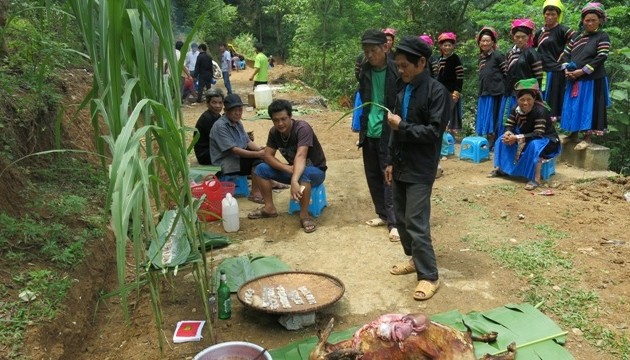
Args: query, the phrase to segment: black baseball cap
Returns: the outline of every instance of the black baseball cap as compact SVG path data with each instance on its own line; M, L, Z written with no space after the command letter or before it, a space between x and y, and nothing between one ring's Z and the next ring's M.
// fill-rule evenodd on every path
M387 41L386 35L383 31L375 29L370 29L366 31L365 31L363 35L362 34L361 43L364 44L377 44L381 45L386 43Z
M421 40L415 36L405 36L399 43L396 48L396 52L400 51L424 57L428 59L432 53L431 47L425 42Z
M235 107L240 107L244 106L239 96L235 94L228 94L224 99L224 108L225 110L229 110Z

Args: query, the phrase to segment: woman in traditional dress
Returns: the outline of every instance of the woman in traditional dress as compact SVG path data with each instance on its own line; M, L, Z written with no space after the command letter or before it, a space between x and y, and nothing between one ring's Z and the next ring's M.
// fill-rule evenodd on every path
M518 81L515 87L518 106L512 110L508 119L505 124L505 131L502 137L496 140L494 161L495 169L490 173L491 177L504 175L525 177L529 180L524 189L532 190L540 186L542 164L545 159L551 159L560 153L560 142L552 121L548 107L542 100L537 80L532 78Z
M545 25L534 34L534 45L541 57L545 76L542 93L544 101L548 103L551 108L551 112L552 120L558 120L562 112L562 106L566 80L562 68L560 58L565 47L568 42L574 35L574 31L566 26L561 24L564 14L564 6L560 0L546 0L543 5L543 12Z
M438 56L432 54L428 60L429 64L427 66L430 71L432 77L435 78L436 76L437 68L439 60ZM418 38L426 43L433 49L434 44L433 40L429 34L424 33L418 37Z
M475 128L477 135L482 136L487 136L489 142L493 147L495 134L503 134L503 116L506 100L506 83L505 79L506 65L505 57L497 49L498 34L494 28L486 26L481 29L476 38L480 51L478 63L479 65L479 95Z
M514 45L506 55L507 71L507 90L511 96L508 103L508 112L516 105L516 99L512 94L515 85L519 80L533 78L537 79L540 87L543 76L542 62L539 54L532 48L533 42L533 32L535 28L534 22L529 19L515 19L511 25L511 34Z
M464 69L461 61L458 55L454 53L455 44L457 39L455 34L451 32L446 32L438 35L438 42L441 54L437 64L436 79L446 87L451 95L453 103L450 120L447 129L450 132L457 132L462 129L462 112L461 93L463 85L464 73Z
M607 74L604 65L610 50L610 41L607 33L601 30L607 17L602 4L594 2L588 4L582 9L580 31L566 46L563 58L565 62L562 66L565 72L567 83L564 95L564 102L561 120L561 129L571 132L569 141L578 141L578 132L584 132L583 140L575 146L575 150L584 150L591 144L591 135L602 135L607 129L607 114L606 107L610 105Z

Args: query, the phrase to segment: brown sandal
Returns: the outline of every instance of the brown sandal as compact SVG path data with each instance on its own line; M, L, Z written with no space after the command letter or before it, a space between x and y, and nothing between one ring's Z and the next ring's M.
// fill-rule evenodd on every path
M404 275L414 273L416 272L415 265L408 260L403 263L403 262L393 265L391 269L390 268L390 273L393 275Z
M316 224L312 218L308 217L307 217L300 220L301 225L305 233L311 233L315 231L316 229Z
M437 291L440 285L439 280L432 281L426 280L420 280L415 288L413 298L416 300L421 301L430 299ZM419 295L419 293L422 294L423 295Z

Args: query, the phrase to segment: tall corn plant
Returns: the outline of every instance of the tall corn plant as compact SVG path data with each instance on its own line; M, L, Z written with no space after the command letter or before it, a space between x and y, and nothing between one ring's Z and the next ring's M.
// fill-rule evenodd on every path
M100 153L110 155L108 201L116 246L118 289L125 318L129 320L128 297L131 288L143 288L139 285L147 281L160 342L162 348L162 313L160 303L159 276L171 270L176 274L178 263L166 263L156 270L156 264L162 264L149 255L152 242L164 235L157 230L156 215L175 208L176 215L166 237L182 232L193 255L205 255L205 246L201 238L201 228L197 221L196 212L200 204L192 198L188 182L188 155L191 149L187 144L180 99L180 75L185 55L176 60L171 20L171 0L124 0L119 1L97 0L72 0L71 4L84 39L86 51L92 63L94 73L92 90L83 103L90 104L93 128ZM192 262L193 273L201 297L211 336L213 338L210 313L207 300L207 278L205 256L196 256L200 261ZM134 283L128 283L126 260L131 255L134 260ZM171 75L164 74L163 63L168 64ZM186 48L194 35L193 30L186 41ZM130 243L134 253L127 254Z

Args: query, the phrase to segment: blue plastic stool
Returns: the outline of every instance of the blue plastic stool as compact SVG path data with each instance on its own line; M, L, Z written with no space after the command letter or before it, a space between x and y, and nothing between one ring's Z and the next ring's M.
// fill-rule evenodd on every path
M246 62L242 60L238 62L239 71L240 70L241 70L245 69L246 65Z
M451 133L447 133L446 138L447 136L448 147L448 151L447 155L454 155L455 153L455 140Z
M311 188L311 197L309 205L308 210L311 215L315 217L319 217L324 207L328 205L327 201L326 190L323 183L317 186ZM300 210L300 204L292 198L289 202L289 206L288 213L292 214L297 211L298 213Z
M472 159L474 163L480 163L484 159L490 159L489 143L487 139L483 137L475 136L473 137L467 137L462 140L460 147L459 159Z
M247 176L237 175L225 175L220 177L220 181L224 181L231 182L235 184L235 189L234 196L241 196L245 197L249 196L250 192Z
M541 169L541 179L546 180L556 173L555 168L555 158L551 158L543 161Z

